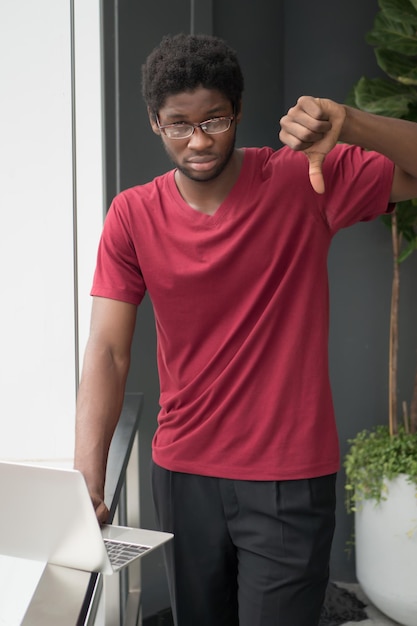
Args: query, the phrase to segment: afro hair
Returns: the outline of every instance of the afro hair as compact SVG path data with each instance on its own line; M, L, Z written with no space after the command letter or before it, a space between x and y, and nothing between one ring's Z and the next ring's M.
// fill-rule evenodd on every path
M235 51L221 39L213 36L205 35L191 35L179 34L172 36L165 36L159 45L150 53L142 67L142 93L149 110L153 113L157 113L164 104L167 97L181 92L193 90L200 86L209 89L216 89L226 96L231 102L235 110L239 110L244 84L242 72Z

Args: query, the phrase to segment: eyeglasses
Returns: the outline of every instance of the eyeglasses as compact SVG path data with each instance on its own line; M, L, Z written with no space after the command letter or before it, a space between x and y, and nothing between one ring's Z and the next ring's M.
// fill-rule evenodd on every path
M205 133L211 135L217 134L225 132L229 129L234 118L234 115L215 118L196 124L183 122L165 125L161 125L157 114L155 114L156 121L159 129L162 132L171 139L184 139L192 136L196 128L200 128Z

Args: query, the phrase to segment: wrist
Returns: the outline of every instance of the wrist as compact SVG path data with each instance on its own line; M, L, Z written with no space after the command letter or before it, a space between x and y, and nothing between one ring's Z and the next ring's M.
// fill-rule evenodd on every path
M344 109L345 115L343 123L341 127L340 137L340 141L344 143L353 144L358 144L358 138L357 136L361 118L364 114L360 110L346 105L342 105Z

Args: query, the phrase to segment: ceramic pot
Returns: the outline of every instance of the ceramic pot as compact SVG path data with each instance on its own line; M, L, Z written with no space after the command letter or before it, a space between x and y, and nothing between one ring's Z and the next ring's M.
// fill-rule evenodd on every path
M403 626L417 626L417 495L415 485L408 483L406 477L403 475L391 481L386 481L387 500L377 503L372 500L366 500L358 505L358 510L355 514L355 534L356 570L357 578L365 594L378 609Z

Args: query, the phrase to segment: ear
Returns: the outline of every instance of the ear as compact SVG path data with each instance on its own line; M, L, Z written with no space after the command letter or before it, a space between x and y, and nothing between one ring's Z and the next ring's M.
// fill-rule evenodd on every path
M150 123L152 129L155 134L159 136L161 135L161 133L158 126L156 121L154 112L148 107L147 106L147 110Z

